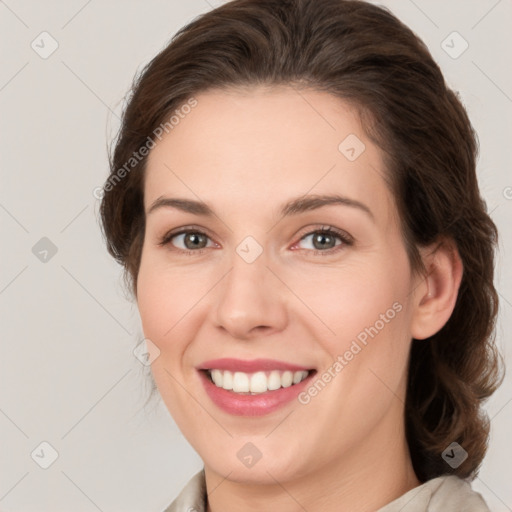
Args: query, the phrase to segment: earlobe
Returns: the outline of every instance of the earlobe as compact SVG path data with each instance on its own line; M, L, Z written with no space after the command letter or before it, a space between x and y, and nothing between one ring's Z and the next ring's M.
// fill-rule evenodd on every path
M412 337L416 339L425 339L435 334L446 324L454 310L463 273L463 265L455 243L450 239L443 239L442 241L421 250L426 273L421 279L420 286L416 285L415 309L412 320L411 331Z

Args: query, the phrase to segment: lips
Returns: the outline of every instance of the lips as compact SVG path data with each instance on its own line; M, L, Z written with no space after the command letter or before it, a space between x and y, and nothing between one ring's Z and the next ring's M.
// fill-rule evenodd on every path
M213 370L211 369L228 370L234 372L254 373L259 371L286 370L294 372L297 371L310 371L314 368L294 364L282 361L270 359L264 359L244 360L229 358L219 359L209 360L202 363L196 368L200 370Z
M316 370L308 367L282 361L268 359L242 360L224 358L206 361L196 368L200 376L207 395L220 409L233 415L244 416L261 416L272 412L292 401L309 383ZM236 379L240 379L244 384L240 384ZM270 386L271 381L276 382ZM256 388L252 387L255 383Z

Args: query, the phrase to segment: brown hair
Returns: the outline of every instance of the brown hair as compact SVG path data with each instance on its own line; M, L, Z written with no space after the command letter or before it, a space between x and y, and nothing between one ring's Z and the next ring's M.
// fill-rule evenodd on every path
M455 242L465 268L455 308L445 327L427 340L412 340L405 411L406 433L415 472L422 482L449 472L464 477L475 477L488 445L489 423L480 405L500 385L500 356L494 343L498 298L493 282L496 228L479 193L475 165L478 147L476 135L457 95L448 88L440 71L423 42L406 26L385 9L359 0L234 0L197 18L178 32L167 46L136 77L110 161L111 171L101 204L101 219L109 251L123 266L134 296L144 237L143 180L147 157L132 159L173 112L195 95L208 89L282 84L325 91L356 106L368 136L384 151L388 181L396 200L405 245L414 272L425 272L417 248L448 238ZM450 443L457 442L468 452L468 459L454 470L440 456Z

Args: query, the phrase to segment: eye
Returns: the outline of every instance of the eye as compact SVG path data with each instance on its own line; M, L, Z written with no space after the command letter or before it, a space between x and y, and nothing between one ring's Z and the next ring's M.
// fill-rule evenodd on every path
M305 249L311 249L315 251L319 251L325 253L330 253L339 250L344 246L349 246L353 244L353 239L348 234L331 227L323 228L307 233L294 247L302 242L306 241L310 242L310 247Z
M293 248L297 247L300 243L309 240L313 247L298 247L302 250L320 252L324 254L338 251L344 247L353 245L353 240L351 236L344 232L331 227L322 227L322 228L312 231L301 237L300 241L295 244ZM179 251L186 252L196 252L201 253L200 249L210 248L216 246L209 236L199 229L183 228L180 231L168 233L162 238L158 245L164 246L171 245Z
M209 237L203 232L196 229L195 230L189 229L182 229L181 231L173 233L166 234L158 244L164 246L170 244L182 251L193 251L197 249L204 249L212 246L214 244L208 245L208 241L211 241Z

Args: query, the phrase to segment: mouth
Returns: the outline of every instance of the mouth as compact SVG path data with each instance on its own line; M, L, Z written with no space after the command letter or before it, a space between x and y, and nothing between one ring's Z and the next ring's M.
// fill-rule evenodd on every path
M197 368L206 393L215 405L229 414L241 416L261 416L274 411L292 402L311 381L313 375L317 373L316 369L275 360L263 359L248 361L229 359L219 359L205 362Z
M246 395L254 395L278 390L282 388L287 388L298 384L306 379L314 370L305 370L295 371L285 370L259 371L252 373L237 371L233 371L217 369L212 369L202 370L210 381L217 387L237 394Z

